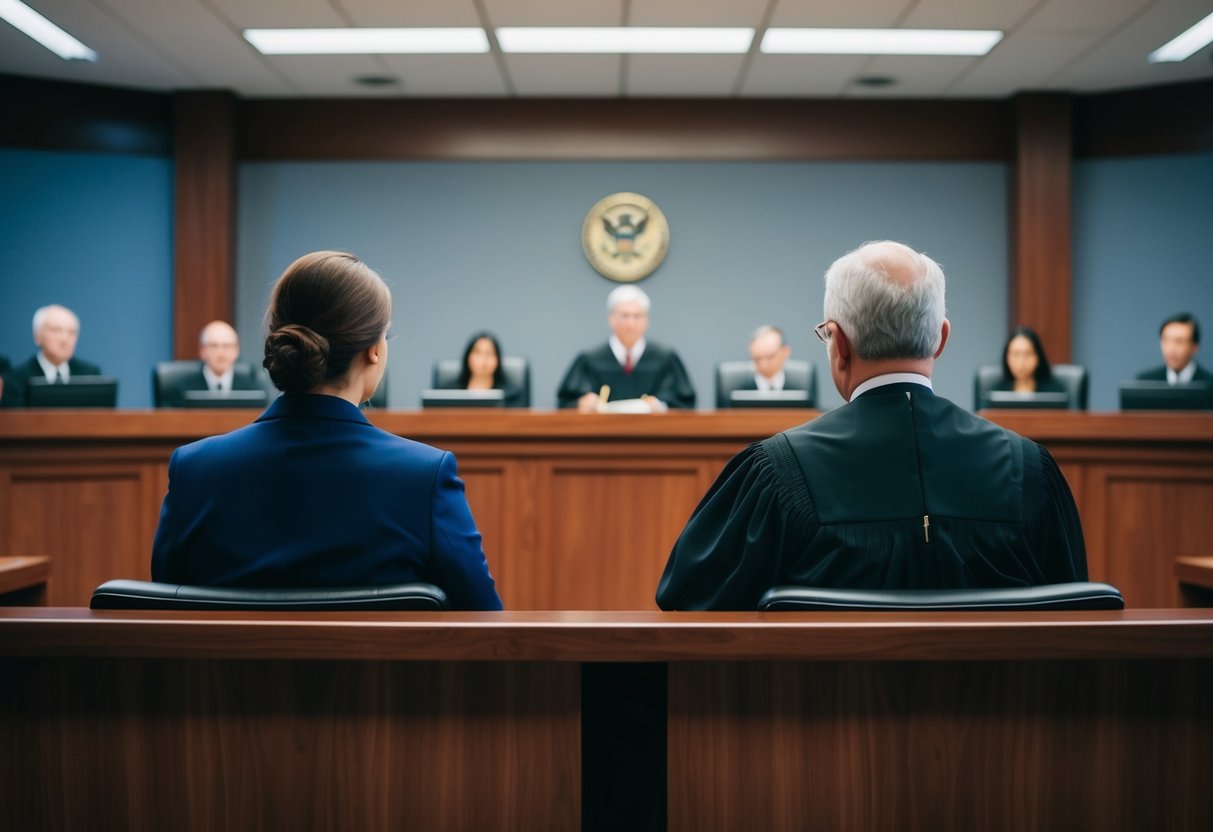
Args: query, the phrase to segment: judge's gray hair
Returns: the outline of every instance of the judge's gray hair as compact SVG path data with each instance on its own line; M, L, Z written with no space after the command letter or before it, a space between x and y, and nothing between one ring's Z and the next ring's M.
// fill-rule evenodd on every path
M925 358L933 356L938 347L945 314L945 278L941 267L926 255L889 241L868 242L836 260L825 273L824 313L826 320L835 321L848 336L858 356L866 360ZM918 273L904 283L890 275L884 263L873 251L872 247L896 245L918 263Z
M649 296L638 287L629 284L617 287L607 297L607 310L610 314L617 307L625 303L636 303L640 305L645 313L649 312L651 304Z
M73 320L77 329L79 329L79 318L69 309L56 303L38 308L35 312L32 321L32 329L33 335L36 340L40 331L45 324L47 318L52 311L60 310L68 314Z

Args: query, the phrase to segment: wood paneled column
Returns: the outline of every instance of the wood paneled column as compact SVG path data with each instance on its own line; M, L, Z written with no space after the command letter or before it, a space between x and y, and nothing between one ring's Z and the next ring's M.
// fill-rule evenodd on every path
M174 355L178 358L197 358L199 332L204 325L214 319L234 320L235 190L235 134L236 100L230 93L216 91L182 92L175 96L174 162L175 166L174 219Z
M1010 186L1010 285L1009 326L1029 325L1038 331L1053 364L1071 361L1071 168L1072 164L1071 97L1066 94L1024 94L1015 99L1015 144Z

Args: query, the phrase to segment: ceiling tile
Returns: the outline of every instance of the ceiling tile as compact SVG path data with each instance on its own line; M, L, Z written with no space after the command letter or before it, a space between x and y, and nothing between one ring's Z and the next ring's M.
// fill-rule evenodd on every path
M339 27L349 25L328 0L233 0L207 0L240 29L253 28L316 28Z
M851 82L844 91L844 95L851 97L936 97L946 90L959 75L972 67L975 59L971 57L947 56L878 56L862 69L862 76L887 76L896 80L896 84L886 87L867 87Z
M732 94L745 58L743 55L630 55L627 60L627 94L634 96L707 96L726 97Z
M980 97L1004 97L1023 90L1051 89L1050 78L1073 60L1073 56L1092 46L1096 39L1093 35L1054 33L1030 33L1018 32L1001 41L989 55L977 60L971 71L947 90L947 94Z
M395 75L402 79L404 96L496 97L505 95L507 91L493 55L417 55L383 56L386 63Z
M635 26L745 27L756 27L760 25L767 6L767 0L715 0L711 3L698 0L643 0L643 2L633 2L629 9L628 25Z
M902 23L903 28L996 29L1006 31L1022 23L1032 10L1040 4L1040 0L924 0L914 7Z
M505 56L506 66L518 94L522 96L617 96L619 92L621 57L616 55L540 55L510 54Z
M1063 32L1097 34L1106 32L1128 20L1157 0L1051 0L1027 20L1023 28L1025 32Z
M869 60L863 56L775 55L760 55L755 55L740 92L747 97L780 96L800 96L805 97L834 96L840 93Z
M861 3L841 3L830 0L779 0L768 26L774 27L818 27L841 28L870 27L893 27L907 9L913 6L912 0L871 0Z
M301 95L315 96L374 95L386 93L400 94L400 88L368 88L356 83L355 78L362 76L389 74L384 66L372 56L360 55L278 55L265 58L284 76L290 79L294 92Z
M339 4L352 18L353 25L364 27L457 27L482 26L481 21L472 0L339 0Z
M598 26L620 26L623 22L623 0L599 0L595 2L569 2L565 0L483 0L491 24L495 27L521 27L544 26L559 27Z

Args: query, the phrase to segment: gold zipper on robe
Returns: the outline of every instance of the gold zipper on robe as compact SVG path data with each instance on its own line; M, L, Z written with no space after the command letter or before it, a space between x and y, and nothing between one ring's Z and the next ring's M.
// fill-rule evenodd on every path
M923 524L924 540L927 544L930 542L929 533L929 515L923 515Z

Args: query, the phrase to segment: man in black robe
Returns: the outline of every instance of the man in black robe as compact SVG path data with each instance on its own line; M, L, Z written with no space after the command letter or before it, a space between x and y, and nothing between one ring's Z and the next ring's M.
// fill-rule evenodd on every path
M564 376L557 393L560 408L576 407L583 413L597 412L601 403L599 394L604 386L610 386L609 401L643 399L652 412L661 412L671 408L695 408L695 392L685 369L676 352L644 338L649 322L650 300L645 292L633 285L623 285L612 291L608 298L608 322L613 332L606 344L578 354Z
M1058 465L1043 447L965 411L932 392L930 375L951 331L944 313L944 275L935 262L898 243L870 243L836 261L826 274L825 321L817 327L817 336L826 342L833 381L847 404L810 422L750 446L730 462L694 512L673 549L656 593L663 610L753 610L769 587L785 584L842 588L895 589L1010 587L1087 580L1085 549L1076 506Z

